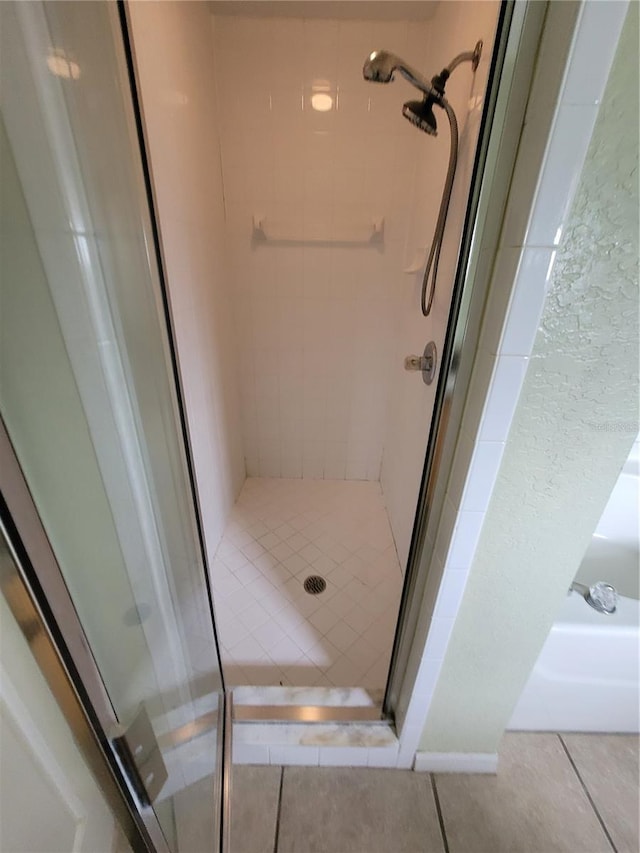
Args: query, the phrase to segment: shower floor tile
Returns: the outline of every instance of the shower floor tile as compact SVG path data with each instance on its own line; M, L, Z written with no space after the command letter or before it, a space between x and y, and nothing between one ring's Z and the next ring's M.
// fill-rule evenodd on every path
M385 685L402 585L402 575L379 482L252 478L247 480L235 505L212 566L213 593L225 678L228 685L355 686L379 689ZM303 582L309 575L320 575L327 582L325 591L315 596L304 591Z

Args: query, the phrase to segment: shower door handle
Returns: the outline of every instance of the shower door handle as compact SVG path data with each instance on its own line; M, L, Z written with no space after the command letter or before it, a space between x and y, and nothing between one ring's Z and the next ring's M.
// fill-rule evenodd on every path
M160 792L168 777L166 767L148 715L144 706L141 705L133 721L126 729L119 728L111 742L131 786L142 806L149 806Z
M404 369L408 371L420 371L425 384L430 385L435 377L437 362L437 351L435 342L431 341L426 345L422 356L412 355L407 356L404 361Z

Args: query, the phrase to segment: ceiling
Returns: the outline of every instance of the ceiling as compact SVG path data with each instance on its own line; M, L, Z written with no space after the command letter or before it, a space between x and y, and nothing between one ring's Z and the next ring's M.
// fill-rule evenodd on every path
M209 6L213 14L252 17L324 18L333 19L398 20L427 20L432 18L438 5L438 0L210 0Z

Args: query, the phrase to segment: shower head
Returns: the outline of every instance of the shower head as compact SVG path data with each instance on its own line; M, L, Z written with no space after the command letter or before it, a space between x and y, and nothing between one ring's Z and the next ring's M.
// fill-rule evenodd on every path
M433 110L434 98L430 96L426 96L422 101L409 101L404 104L402 110L403 116L409 120L414 126L430 135L437 136L437 123Z
M403 105L403 115L417 127L431 135L437 135L437 125L433 110L434 104L447 109L444 94L447 81L453 71L463 62L470 62L474 71L478 66L482 51L482 41L478 41L473 50L459 54L438 74L429 80L397 55L385 50L374 50L366 59L363 68L363 75L366 80L379 83L390 83L394 78L394 72L398 72L424 94L423 101L409 101Z
M400 61L395 55L383 50L379 51L374 51L366 58L363 68L363 75L365 79L372 82L389 83L393 78L393 73Z
M434 237L428 255L422 282L420 305L424 316L429 316L434 299L440 254L457 163L458 129L455 112L444 96L446 83L453 71L463 62L470 62L474 71L478 66L482 50L482 41L477 41L474 50L459 54L437 75L430 81L398 56L385 50L373 51L364 62L363 73L365 80L389 84L397 71L423 94L422 100L407 101L402 108L403 115L417 128L433 136L437 135L437 124L433 110L434 103L443 109L448 119L450 130L450 147L449 162Z
M370 82L385 83L390 83L396 70L417 88L426 94L436 94L428 80L424 76L395 54L384 50L378 50L371 53L365 61L363 68L363 77Z

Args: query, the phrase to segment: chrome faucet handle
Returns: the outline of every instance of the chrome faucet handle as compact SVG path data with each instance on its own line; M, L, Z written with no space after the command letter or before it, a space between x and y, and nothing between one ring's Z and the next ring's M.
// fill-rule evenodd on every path
M432 382L435 376L437 364L437 352L435 343L432 341L426 345L423 355L410 355L404 358L404 369L408 371L417 371L422 373L423 380L428 386Z
M587 602L598 611L605 614L611 614L615 613L617 606L618 594L616 589L611 584L600 581L589 587L588 596L586 596Z
M574 591L580 594L590 606L599 612L608 615L615 613L617 608L618 593L614 586L606 582L599 581L588 587L584 584L574 581L569 588L569 593Z

